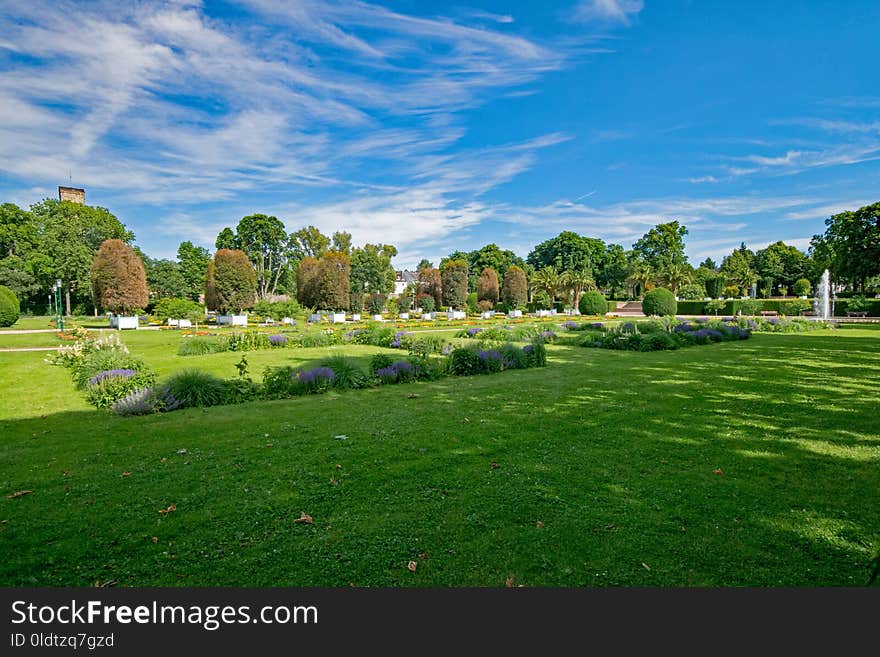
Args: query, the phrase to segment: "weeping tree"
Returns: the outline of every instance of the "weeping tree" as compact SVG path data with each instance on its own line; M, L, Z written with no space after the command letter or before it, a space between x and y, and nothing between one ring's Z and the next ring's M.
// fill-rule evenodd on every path
M92 262L90 274L93 297L96 306L104 311L125 315L145 308L149 300L145 269L141 258L132 248L120 239L109 239L102 242Z

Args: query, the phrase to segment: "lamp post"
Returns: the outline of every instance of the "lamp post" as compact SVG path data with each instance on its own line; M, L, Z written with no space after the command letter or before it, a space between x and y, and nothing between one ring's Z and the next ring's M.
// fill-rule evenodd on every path
M56 293L55 295L56 303L57 325L60 330L64 330L64 321L62 307L61 296L62 282L60 279L56 279L55 285Z

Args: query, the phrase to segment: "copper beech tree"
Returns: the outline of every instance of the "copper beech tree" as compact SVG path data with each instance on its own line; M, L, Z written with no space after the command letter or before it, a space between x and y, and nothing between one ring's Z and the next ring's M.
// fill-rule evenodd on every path
M477 283L477 297L478 301L488 301L493 307L499 298L499 285L497 272L492 268L487 267L482 272Z
M141 259L131 247L120 239L109 239L102 242L93 260L91 268L91 280L93 296L96 306L103 310L118 314L126 314L146 308L149 298L145 270Z

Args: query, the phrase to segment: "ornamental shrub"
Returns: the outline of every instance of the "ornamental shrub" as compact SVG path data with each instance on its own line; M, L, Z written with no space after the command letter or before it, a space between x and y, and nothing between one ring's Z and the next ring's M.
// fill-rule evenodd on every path
M90 379L85 391L87 401L97 408L107 408L112 406L118 401L126 397L135 391L151 387L155 381L155 375L152 371L146 370L142 372L128 368L102 371Z
M389 354L379 353L381 354L376 354L371 358L370 365L370 373L375 377L377 370L389 367L391 365L395 362L393 357Z
M589 291L582 294L579 304L579 312L583 315L588 315L605 316L607 309L607 302L605 296L599 292L595 291Z
M542 340L534 340L532 343L523 347L523 352L526 354L527 358L528 367L541 367L546 366L547 362L546 357L546 349Z
M20 315L20 305L19 300L11 289L5 286L0 286L0 327L9 327L16 323Z
M668 289L659 287L648 291L645 295L642 304L644 314L650 316L674 316L677 311L677 303L674 294Z
M149 296L145 271L142 260L129 245L118 239L109 239L102 242L93 260L90 273L93 294L96 305L105 311L121 314L127 314L146 307L149 301Z
M212 336L210 337L195 337L182 339L178 347L178 355L183 356L195 356L223 352L227 351L227 338L219 336Z
M795 281L792 289L793 293L797 296L805 296L810 294L811 288L811 284L809 280L805 278L802 278Z
M179 407L206 407L220 404L225 401L226 391L223 380L209 373L200 370L188 369L173 374L162 387L162 394L179 402Z
M706 290L702 285L695 283L687 284L678 289L678 298L684 300L702 300L707 294Z
M189 299L179 298L162 298L157 301L153 309L152 314L162 321L169 319L188 319L191 321L198 322L204 320L204 309L202 305Z
M463 347L453 349L450 358L450 372L455 375L460 375L460 376L477 374L482 371L482 363L475 349Z
M119 350L108 349L92 351L76 361L71 366L71 376L76 387L81 390L86 389L91 383L93 378L104 372L115 370L131 370L135 372L149 372L149 369L143 361Z
M367 382L367 377L359 365L352 358L340 355L336 355L325 359L321 363L321 367L328 368L333 372L333 383L334 387L345 389L352 389L364 387Z

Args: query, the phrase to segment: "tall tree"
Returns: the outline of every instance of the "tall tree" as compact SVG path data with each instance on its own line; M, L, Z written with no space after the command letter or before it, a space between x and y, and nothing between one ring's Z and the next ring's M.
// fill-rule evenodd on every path
M568 290L571 294L572 308L579 308L580 298L585 291L595 290L596 286L594 279L587 271L569 271L562 274L561 281L562 289Z
M90 274L92 261L101 243L108 239L118 239L130 244L134 237L116 217L105 208L89 206L71 202L47 199L31 207L31 212L37 223L39 250L51 259L51 267L54 278L61 279L65 295L66 315L72 314L72 296L85 303L92 298Z
M206 301L210 300L209 309L227 313L236 311L240 312L254 305L256 290L256 279L252 263L245 252L239 250L219 249L215 255L213 262L213 267L209 267L206 294Z
M397 250L394 246L386 244L367 244L362 248L352 249L350 263L350 288L354 305L359 308L358 301L362 298L364 293L377 294L386 294L393 292L396 278L395 271L390 260L397 255Z
M498 275L493 268L487 266L482 272L479 278L477 288L477 297L478 301L487 301L494 305L499 300L499 288Z
M303 307L312 308L317 308L319 303L318 288L318 280L320 263L317 258L310 256L306 256L300 260L297 266L297 300Z
M345 310L349 308L350 300L350 261L349 256L343 253L328 250L319 261L316 289L319 308L330 310Z
M749 293L749 289L758 279L757 273L752 269L751 264L750 252L741 246L741 248L735 250L728 256L724 258L721 267L721 272L730 284L734 285L740 289L741 294L745 295Z
M504 276L501 292L501 298L504 303L512 309L518 309L524 307L528 300L528 286L525 270L513 264L507 271Z
M487 268L492 268L501 279L511 265L524 266L524 260L509 250L502 250L496 244L492 243L484 246L467 254L467 259L469 266L469 288L472 292L477 290L478 280L483 271Z
M226 226L219 234L215 242L215 248L218 249L234 250L240 248L236 235L232 228Z
M677 221L659 224L651 229L633 245L633 249L650 268L657 272L666 271L671 265L687 265L684 243L684 237L688 234L688 230Z
M256 278L258 298L263 299L275 295L283 272L287 265L288 254L287 243L288 237L283 223L276 217L263 214L252 214L242 218L236 227L236 240L241 250L247 254L254 267Z
M441 267L442 300L444 304L452 308L459 309L463 308L466 302L468 291L468 265L466 261L458 259L456 260L447 260Z
M294 231L290 236L289 246L291 253L291 258L294 262L298 262L306 257L320 258L326 253L330 245L330 238L324 235L317 227L311 226Z
M598 286L605 289L614 297L616 292L625 287L628 274L628 264L626 254L622 246L618 244L608 244L606 248L601 268L599 269L598 273L593 272Z
M525 260L537 270L547 267L553 267L557 272L572 271L586 271L591 274L601 267L605 252L605 244L601 239L584 237L571 231L563 231L559 235L536 245Z
M187 296L188 289L179 264L175 261L166 259L154 260L142 254L143 265L146 271L146 279L151 298L183 298Z
M420 260L420 261L416 268L416 272L426 269L434 269L433 263L428 260L424 258Z
M539 290L545 292L550 300L551 306L555 306L556 298L560 290L563 288L564 280L562 276L555 267L547 266L536 271L533 277L533 285Z
M203 289L208 264L211 260L211 255L207 249L193 245L191 241L184 241L178 246L177 257L180 268L180 272L185 284L185 297L197 302Z
M129 245L118 239L108 239L103 242L97 251L90 268L90 276L95 305L105 311L109 311L115 314L126 314L146 308L148 301L148 294L146 277L142 259Z
M442 279L440 270L436 268L424 268L419 270L417 276L420 286L420 292L431 295L434 300L435 307L439 307L442 302Z
M349 232L343 231L335 231L332 236L332 250L338 252L343 253L347 255L351 255L352 247L352 236Z

